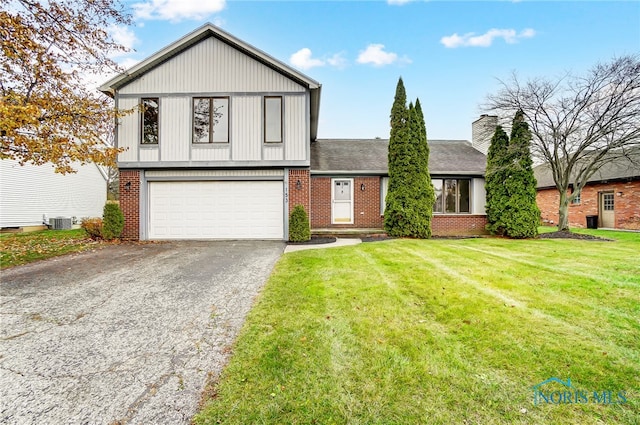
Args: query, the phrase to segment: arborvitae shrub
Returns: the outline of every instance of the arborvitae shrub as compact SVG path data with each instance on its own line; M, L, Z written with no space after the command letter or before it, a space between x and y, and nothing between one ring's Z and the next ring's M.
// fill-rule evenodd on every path
M294 242L303 242L311 239L310 225L307 213L302 205L296 205L290 214L289 225L289 241Z
M391 112L391 126L388 155L389 173L389 183L387 195L385 200L384 225L385 230L390 236L401 237L427 238L431 236L431 218L435 196L428 169L429 150L427 142L426 129L420 104L418 100L415 107L411 103L407 109L406 100L406 94L402 79L399 79Z
M537 235L537 229L540 224L540 213L536 201L536 180L533 173L530 149L531 134L528 125L525 120L522 111L518 111L513 120L512 130L508 150L508 156L510 168L508 177L504 183L508 196L507 206L503 214L504 230L505 235L511 238L531 238Z
M124 228L124 216L118 204L116 203L108 203L104 205L103 216L102 237L107 240L111 240L120 237Z

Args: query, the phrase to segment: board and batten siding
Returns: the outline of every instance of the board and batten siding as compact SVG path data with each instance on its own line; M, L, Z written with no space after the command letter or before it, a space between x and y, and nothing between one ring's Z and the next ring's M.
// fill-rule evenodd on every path
M181 161L188 161L192 133L191 104L192 102L190 97L165 97L160 100L159 136L160 154L160 159L164 160Z
M118 161L129 162L138 161L138 151L140 134L139 113L136 108L139 103L139 99L133 98L118 99L117 106L120 110L127 111L133 110L119 119L117 130L117 146L126 150L119 154Z
M309 91L303 86L215 37L210 37L199 42L119 89L117 95L117 104L120 109L134 109L144 97L159 98L159 144L140 146L140 114L138 110L119 119L117 139L119 147L127 149L118 158L120 166L126 165L146 167L145 163L152 163L156 166L166 163L176 166L190 167L213 162L218 166L228 162L230 167L240 163L244 165L268 161L272 164L277 163L300 165L300 161L309 162ZM193 144L193 97L229 97L229 143ZM264 143L264 96L283 96L283 143Z
M193 129L192 104L193 96L171 96L159 97L159 145L140 145L140 113L135 111L121 118L118 128L118 146L127 149L119 155L119 162L180 162L193 164L202 161L308 161L308 143L306 111L306 96L298 94L283 96L283 143L264 143L264 130L263 95L229 95L230 104L229 143L192 144ZM140 99L124 97L119 99L118 104L121 109L135 108Z
M262 96L244 96L231 98L231 111L230 140L233 146L232 151L232 160L261 160L261 153L263 128L262 111Z
M284 139L286 160L294 160L305 159L306 155L307 145L306 124L305 113L306 109L305 107L306 99L302 96L286 96L284 99Z
M151 93L191 93L234 92L306 92L304 87L249 56L223 42L214 37L209 37L177 55L118 90L120 95L136 94L145 95Z
M49 218L62 217L76 217L80 219L86 217L101 217L106 199L106 181L103 175L94 163L81 166L77 164L72 165L78 173L64 175L55 173L53 167L49 165L38 166L30 165L21 166L16 160L0 160L0 227L14 227L35 226L43 224L43 214Z

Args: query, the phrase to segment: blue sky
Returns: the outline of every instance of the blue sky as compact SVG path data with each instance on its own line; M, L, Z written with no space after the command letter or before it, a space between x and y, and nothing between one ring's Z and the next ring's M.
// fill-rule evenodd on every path
M402 75L409 99L420 98L425 114L428 137L434 139L471 139L471 122L483 112L480 107L486 95L498 89L498 79L507 79L514 70L520 77L561 76L567 72L582 73L599 61L607 61L616 56L640 53L640 1L586 1L497 1L489 2L380 0L376 1L257 1L191 0L125 0L134 15L135 26L113 30L119 39L134 50L116 60L127 67L134 64L207 22L212 22L240 39L297 68L323 85L319 129L320 138L387 138L389 133L389 114L398 78Z

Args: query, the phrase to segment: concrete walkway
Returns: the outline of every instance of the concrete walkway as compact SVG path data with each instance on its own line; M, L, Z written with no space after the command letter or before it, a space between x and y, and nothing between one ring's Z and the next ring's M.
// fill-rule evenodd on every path
M357 238L337 238L335 242L331 243L319 244L309 244L293 245L289 244L285 249L285 253L298 251L312 249L319 249L336 247L343 246L356 245L362 243L361 239Z

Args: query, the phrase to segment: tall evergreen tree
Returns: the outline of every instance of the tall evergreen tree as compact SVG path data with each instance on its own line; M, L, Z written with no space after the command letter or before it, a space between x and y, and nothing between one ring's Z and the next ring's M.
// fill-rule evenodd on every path
M540 223L540 212L536 203L536 180L533 173L530 149L531 133L522 111L518 110L513 120L511 135L507 151L507 157L509 169L509 175L504 183L508 198L503 217L505 228L505 235L514 238L529 238L534 237L538 234L537 229Z
M417 193L418 201L418 214L421 218L420 223L421 233L420 237L427 238L431 236L431 222L435 200L435 191L430 177L429 168L429 149L425 121L424 116L419 99L416 99L414 110L417 123L418 133L417 144L418 142L418 149L419 179L420 183L417 187L421 190Z
M389 144L388 162L389 170L389 182L384 219L385 230L390 236L427 238L431 235L430 222L434 196L428 197L429 191L434 192L428 177L428 169L424 166L425 156L429 153L421 143L426 144L426 131L421 109L417 110L411 103L407 108L406 101L406 92L401 77L396 88L396 93L391 112L391 130Z
M500 235L504 234L505 226L503 219L504 211L508 202L508 196L505 185L505 181L509 174L508 159L507 155L509 142L508 136L501 126L497 126L491 141L487 156L487 163L485 177L487 228L490 233Z

